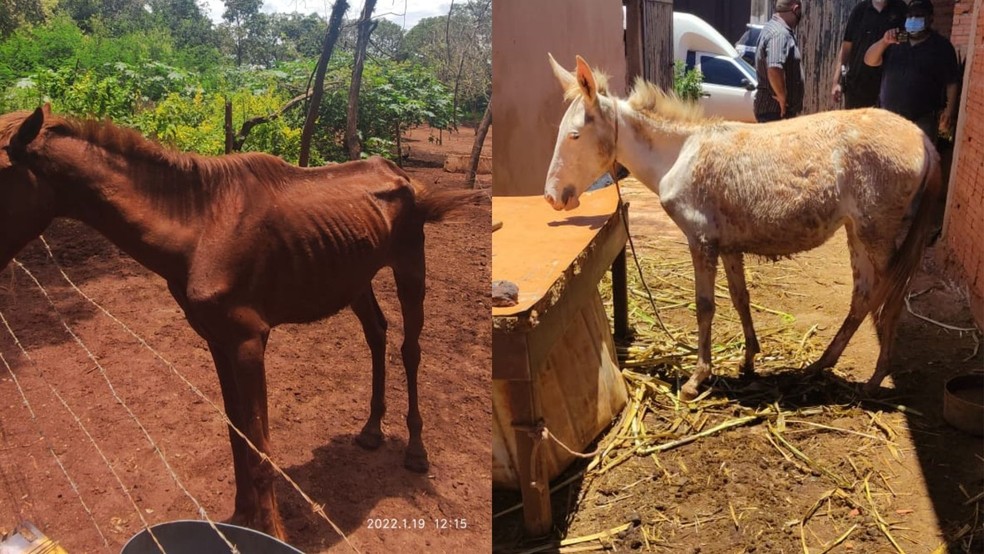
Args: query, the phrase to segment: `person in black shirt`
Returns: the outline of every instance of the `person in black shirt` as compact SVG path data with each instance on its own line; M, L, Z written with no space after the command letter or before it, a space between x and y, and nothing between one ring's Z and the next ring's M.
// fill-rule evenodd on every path
M874 67L881 66L883 71L879 100L881 107L899 114L916 123L935 142L940 131L951 132L956 119L957 99L960 71L954 47L949 41L931 29L933 6L928 0L912 0L908 7L905 29L908 33L908 42L899 42L897 29L888 30L881 39L868 49L864 58L865 64Z
M901 0L862 0L852 11L849 17L835 70L832 91L833 100L839 104L843 98L845 108L849 109L874 106L877 104L881 79L881 69L868 66L863 63L864 56L869 47L882 38L887 30L902 27L906 14L906 4Z

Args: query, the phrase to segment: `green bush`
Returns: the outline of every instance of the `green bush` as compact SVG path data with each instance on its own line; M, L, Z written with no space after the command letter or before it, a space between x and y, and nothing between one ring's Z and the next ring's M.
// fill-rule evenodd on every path
M694 102L698 101L700 97L703 78L701 71L695 68L688 71L685 66L684 62L680 60L676 60L674 64L674 72L673 89L677 97L687 101Z
M181 150L217 155L224 151L224 106L227 99L233 104L233 128L238 131L246 119L275 114L291 99L306 91L316 59L303 59L277 64L272 70L238 67L204 47L176 48L167 28L138 29L113 36L97 18L88 20L93 32L86 34L70 19L62 15L35 27L23 27L0 43L0 112L33 108L50 101L55 112L80 117L111 118L118 124L136 127L142 134ZM446 129L452 120L452 94L436 78L433 70L407 62L397 62L385 58L370 58L365 66L359 104L359 134L363 141L365 155L395 156L396 134L423 123ZM353 54L336 49L326 77L325 92L312 145L312 164L348 159L343 143ZM253 128L242 150L269 152L296 163L306 106L303 102L280 116Z

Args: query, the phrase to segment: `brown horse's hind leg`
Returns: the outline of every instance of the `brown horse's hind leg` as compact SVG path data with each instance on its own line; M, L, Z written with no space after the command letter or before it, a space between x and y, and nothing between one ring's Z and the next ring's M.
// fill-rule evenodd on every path
M698 334L698 355L697 366L690 378L681 388L680 396L685 400L690 400L698 396L698 386L711 375L711 326L715 310L714 285L717 266L717 252L715 246L695 243L691 240L690 249L695 270L695 281Z
M386 411L385 396L385 358L387 322L378 304L370 283L368 290L354 301L351 306L353 311L360 321L371 353L372 373L372 387L371 410L369 418L359 434L355 440L358 445L369 450L374 450L380 447L383 441L383 434L381 430L381 421Z
M747 288L742 253L736 254L722 254L721 256L727 279L731 299L741 321L745 343L745 353L744 360L740 367L741 373L746 376L754 373L754 357L760 350L752 320L750 309L750 300Z
M409 433L409 440L404 462L406 468L416 472L425 472L430 468L422 438L422 419L419 412L418 401L417 375L421 354L419 340L423 326L423 302L425 294L425 265L422 232L419 241L406 250L399 264L394 265L393 269L404 322L404 341L402 345L401 352L407 380L408 402L407 424Z

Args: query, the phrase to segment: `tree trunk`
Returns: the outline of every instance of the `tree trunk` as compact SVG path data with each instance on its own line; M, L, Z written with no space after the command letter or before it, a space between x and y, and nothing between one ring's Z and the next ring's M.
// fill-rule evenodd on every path
M323 94L323 88L326 71L335 44L339 35L343 17L348 8L348 0L335 0L330 17L322 52L318 62L308 113L302 131L299 160L298 164L303 167L308 166L310 157L310 147L315 125L318 115Z
M398 119L395 125L396 145L396 157L398 166L403 167L403 155L402 151L401 130L401 124Z
M459 92L463 69L463 67L466 57L467 50L461 54L458 70L456 74L453 95L451 126L452 129L457 132L458 128L457 122Z
M234 143L232 113L232 106L231 101L227 99L225 102L225 154L229 154L233 152Z
M347 125L345 135L345 141L348 154L350 160L358 160L361 156L361 143L358 136L358 106L359 94L369 38L377 24L371 20L376 0L366 0L358 25L358 33L351 84L348 99Z
M471 155L469 172L468 173L466 183L468 187L474 188L478 166L485 139L492 122L492 99L490 95L489 101L481 122L476 131L476 136Z

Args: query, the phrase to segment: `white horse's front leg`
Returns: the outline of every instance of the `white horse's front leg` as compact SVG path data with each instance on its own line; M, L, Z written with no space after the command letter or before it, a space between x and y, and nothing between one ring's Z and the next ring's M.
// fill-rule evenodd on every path
M742 375L750 375L754 373L754 357L760 350L753 324L750 309L750 299L746 283L742 253L735 254L722 254L721 258L724 266L732 302L739 316L742 325L745 342L745 351L744 360L740 368Z
M695 271L696 306L698 327L698 357L696 370L687 382L682 386L680 395L683 400L690 400L698 396L698 386L711 375L711 326L715 310L714 287L718 256L716 245L703 244L691 241L690 249Z

